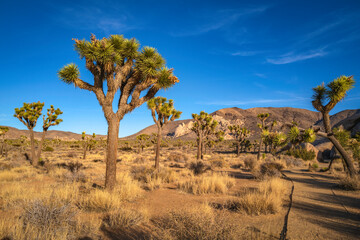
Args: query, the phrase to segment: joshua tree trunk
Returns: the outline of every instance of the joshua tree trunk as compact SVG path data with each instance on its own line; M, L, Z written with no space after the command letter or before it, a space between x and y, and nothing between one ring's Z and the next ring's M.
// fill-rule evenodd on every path
M116 183L116 167L117 153L118 139L120 120L115 116L114 116L108 120L108 124L107 145L106 167L106 172L105 187L111 191L114 187Z
M83 159L86 159L87 147L88 149L87 143L84 143L85 147L84 145Z
M196 145L198 145L197 152L197 160L199 160L200 159L202 154L201 153L201 149L202 141L201 137L198 137L197 142L198 140L198 144Z
M237 141L237 155L239 158L240 154L240 143L241 142Z
M203 152L204 146L204 142L202 139L201 144L201 159L203 159Z
M159 165L160 152L162 136L161 133L162 135L162 130L160 126L158 126L158 132L156 148L155 166L155 169L158 170L159 170L160 166Z
M260 138L259 147L258 151L257 160L260 160L261 152L262 142L262 138Z
M32 165L35 166L37 165L36 157L35 152L35 142L33 129L31 129L29 130L30 134L30 138L31 152L31 157L30 155L31 159L30 160Z
M330 113L325 111L323 112L322 113L323 117L323 121L326 133L327 133L329 141L330 140L331 141L342 157L345 163L351 177L353 177L357 174L356 173L351 157L342 146L338 140L335 137L332 131L331 126L329 114Z
M46 131L43 131L41 140L38 147L38 151L36 159L36 161L39 161L40 159L41 154L42 150L42 148L45 138Z

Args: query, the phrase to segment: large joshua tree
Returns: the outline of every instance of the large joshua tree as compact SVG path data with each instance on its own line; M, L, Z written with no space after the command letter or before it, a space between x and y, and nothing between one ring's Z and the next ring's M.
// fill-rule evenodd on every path
M155 163L155 167L158 171L159 167L160 147L161 146L162 130L163 128L167 123L179 118L182 112L181 111L177 111L174 107L173 100L171 100L171 99L167 101L167 99L163 97L157 97L149 100L147 104L149 109L151 110L151 113L154 121L158 129L157 135L156 150Z
M116 181L116 166L119 125L125 114L130 112L155 96L159 90L168 88L175 84L178 80L173 74L173 70L165 67L165 60L154 48L146 47L139 49L139 42L135 39L127 39L120 35L112 35L108 38L96 39L95 35L91 35L91 41L75 39L75 50L79 53L80 57L85 59L86 67L93 75L93 84L85 82L81 79L78 67L72 63L63 67L58 73L60 79L68 84L72 84L76 87L93 92L101 106L108 124L105 187L110 190L114 188ZM115 94L120 91L119 98L115 100ZM116 100L117 109L113 110L114 101Z
M203 147L204 141L208 136L212 134L216 134L215 130L218 123L216 120L214 120L212 116L207 113L203 111L201 111L199 115L194 113L192 116L194 120L194 122L193 126L191 130L194 131L197 136L198 149L197 150L197 160L202 159L203 159Z
M267 130L267 127L265 123L266 119L269 117L269 113L262 113L257 115L258 118L261 122L261 124L258 124L259 129L260 127L261 134L259 143L259 147L258 151L257 160L260 160L261 153L261 149L263 141L262 135L263 133L263 131Z
M337 103L344 99L348 91L354 87L355 81L352 76L340 76L340 77L327 84L325 87L324 83L312 89L314 91L312 104L315 109L322 113L324 127L328 138L339 152L343 159L350 175L351 176L355 176L356 172L351 157L342 146L339 141L335 137L331 127L330 116L330 111L335 107Z
M63 113L59 108L55 109L52 104L48 110L47 108L47 116L43 115L43 131L40 143L38 147L37 155L36 153L35 146L34 130L33 130L37 123L39 117L41 116L43 107L45 103L36 102L32 103L24 103L22 108L15 108L15 112L14 117L18 118L29 130L30 136L31 153L30 158L32 166L36 166L41 154L42 148L45 138L46 133L50 127L60 124L62 120L57 117Z

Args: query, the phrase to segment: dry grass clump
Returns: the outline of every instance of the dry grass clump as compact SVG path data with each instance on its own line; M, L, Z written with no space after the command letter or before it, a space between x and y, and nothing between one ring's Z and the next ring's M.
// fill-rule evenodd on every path
M155 224L159 229L159 234L158 239L185 240L199 239L206 240L226 240L239 239L239 227L235 224L229 221L225 214L217 214L208 206L206 205L199 208L183 211L171 212L164 217L156 221Z
M196 195L201 194L219 193L223 194L227 192L229 188L230 188L235 184L235 180L227 175L228 174L224 174L212 173L213 174L197 176L193 176L186 180L178 183L178 188L186 192L191 193Z
M280 159L285 163L287 167L299 167L303 166L304 161L302 159L291 157L293 156L284 155L280 155Z
M148 221L149 219L147 211L141 210L142 211L130 209L120 208L106 214L103 220L106 227L110 228L114 230L119 230L125 228L136 226Z
M189 169L193 171L194 174L197 175L202 174L209 170L211 170L211 168L208 164L203 161L199 160L190 162L187 164Z
M24 239L73 239L76 231L76 220L77 212L73 206L69 203L65 204L63 202L59 202L55 199L34 200L24 205L23 211L19 218L7 219L0 222L0 239L18 239L20 240Z
M260 173L259 177L261 178L272 177L279 177L281 176L281 172L285 167L285 166L282 162L278 161L274 161L270 162L266 162L261 164L259 168L259 173Z
M258 163L259 164L255 155L247 155L244 160L244 162L245 168L246 168L252 171L253 170L257 167Z
M170 153L170 154L168 158L169 161L173 162L182 163L186 163L189 159L189 157L185 154L178 152L174 152Z
M34 176L37 174L35 169L32 168L27 166L20 166L22 167L18 167L12 168L8 170L0 171L0 182L21 181Z
M338 185L341 188L345 190L351 191L355 191L360 190L360 181L359 177L355 177L345 176L347 177L340 178Z
M120 207L124 201L132 201L142 195L142 191L138 182L133 180L127 172L118 178L118 184L112 192L107 191L102 189L95 189L91 191L83 196L79 197L76 204L79 208L84 209L90 211L109 211Z
M161 168L158 170L152 167L149 167L145 165L142 165L138 166L133 166L131 170L131 171L133 178L143 183L143 188L147 190L153 190L158 188L164 183L169 183L173 182L177 180L177 176L175 172L167 168Z
M239 211L244 212L249 215L273 214L279 212L281 209L283 201L283 196L285 192L286 187L282 179L276 178L261 183L257 191L249 191L235 199L227 201L224 206L226 208L233 211Z
M209 160L211 167L218 168L223 168L227 166L227 162L225 161L223 157L216 157L214 158Z

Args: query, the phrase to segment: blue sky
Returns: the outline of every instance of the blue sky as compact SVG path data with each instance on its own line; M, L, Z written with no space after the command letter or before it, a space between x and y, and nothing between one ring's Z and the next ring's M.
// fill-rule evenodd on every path
M25 129L24 125L13 116L14 108L22 106L23 102L43 101L48 108L51 103L63 111L63 123L51 129L68 131L107 134L107 125L100 107L93 93L66 85L57 78L57 72L63 65L73 62L79 65L82 79L92 83L91 75L86 70L83 62L74 50L72 38L89 39L90 33L94 33L99 39L114 34L122 34L128 38L136 37L143 46L151 46L157 48L167 61L167 66L172 67L180 82L169 90L161 91L157 94L174 99L175 107L183 112L181 119L191 118L191 114L203 110L210 112L227 107L237 107L245 109L255 107L294 107L313 110L311 103L312 87L328 82L341 75L354 75L355 80L360 81L360 1L225 1L135 1L82 1L14 1L1 1L0 18L1 30L0 47L1 52L0 65L1 74L0 105L0 124ZM120 137L132 134L153 123L149 110L144 105L124 117L120 124ZM347 109L355 109L360 107L360 86L358 82L344 101L338 104L332 113ZM36 130L41 130L40 121Z

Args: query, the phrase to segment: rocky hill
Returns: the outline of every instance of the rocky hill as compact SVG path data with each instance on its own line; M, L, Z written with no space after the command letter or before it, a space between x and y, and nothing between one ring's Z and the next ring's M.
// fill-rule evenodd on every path
M322 115L318 112L302 109L286 107L276 108L271 107L261 108L242 109L235 107L231 108L225 108L211 113L219 123L219 129L226 131L228 126L232 124L237 124L245 126L252 131L254 138L259 131L257 125L259 121L257 117L258 113L269 113L270 115L267 122L277 121L277 126L274 128L279 130L283 127L285 123L289 123L293 121L297 122L300 127L307 128L314 125L322 126ZM356 110L346 110L335 114L331 116L332 125L337 127L341 125L346 129L352 131L352 134L360 131L360 109ZM183 120L172 122L164 127L163 134L165 136L184 139L192 139L196 137L191 131L192 123L192 119ZM141 134L147 134L156 133L157 129L155 125L151 125L135 134L127 137L127 139L132 139ZM231 138L228 134L226 137Z
M257 138L259 130L257 126L259 122L256 116L260 113L269 113L270 115L267 122L277 121L276 129L280 130L285 124L293 121L297 122L300 127L307 128L313 125L322 127L322 115L318 112L302 109L286 107L276 108L271 107L261 108L257 108L243 109L235 107L221 109L210 114L219 122L219 129L226 131L228 126L234 124L243 125L252 131L253 138ZM360 131L360 109L355 110L345 110L331 116L331 121L333 126L337 127L341 125L346 129L351 131L354 134ZM188 139L193 139L197 136L191 132L192 122L193 121L190 119L171 122L164 127L162 135L173 138ZM50 139L57 137L64 140L81 140L81 134L54 130L49 130L46 137ZM157 132L157 128L156 125L152 125L134 134L122 139L134 139L141 134L146 134L150 135ZM20 130L10 127L10 129L6 136L12 139L18 138L22 135L28 136L27 130ZM35 138L40 138L42 133L35 133ZM231 136L228 133L225 137L230 140ZM97 138L107 137L103 135L98 135Z

